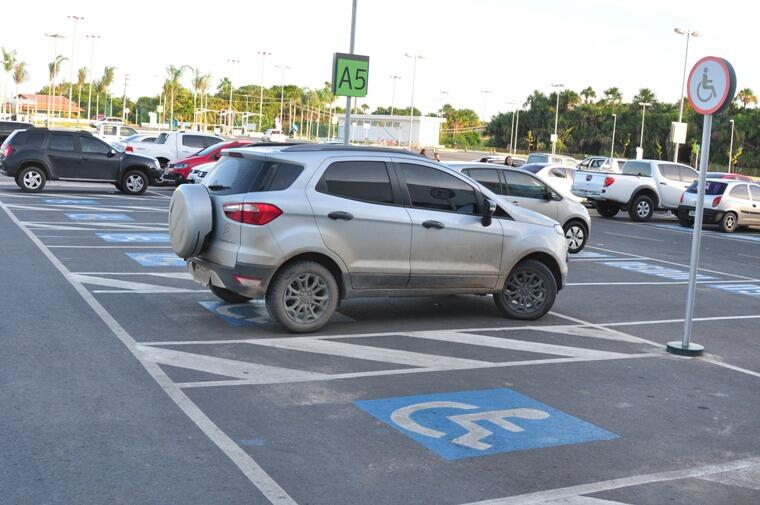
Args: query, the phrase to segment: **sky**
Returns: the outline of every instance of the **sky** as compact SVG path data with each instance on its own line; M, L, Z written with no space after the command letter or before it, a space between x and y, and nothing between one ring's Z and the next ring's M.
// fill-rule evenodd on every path
M689 69L701 56L712 55L728 58L737 72L738 88L749 87L760 91L760 66L756 64L759 45L755 32L760 5L740 0L707 1L703 0L358 0L355 53L370 56L368 96L360 101L374 107L392 103L393 75L397 75L394 103L398 107L408 107L411 101L413 62L405 53L424 56L417 64L414 104L425 112L434 112L444 103L470 108L487 117L520 105L535 88L550 93L552 83L560 83L577 91L591 85L600 97L604 89L617 85L629 101L641 87L652 88L661 102L679 100L686 38L673 32L676 26L701 32L690 44ZM0 46L17 50L20 59L27 62L31 78L19 91L35 91L47 83L47 63L53 60L54 46L44 33L59 33L67 38L58 41L57 52L70 59L74 40L73 76L79 67L90 65L92 45L86 34L101 35L94 47L93 69L99 77L105 64L117 67L112 93L122 95L125 74L129 74L127 96L158 95L167 65L189 65L212 74L215 86L222 77L232 75L234 85L261 83L262 69L265 86L280 85L283 73L274 65L287 66L284 82L315 88L330 80L333 52L349 52L351 0L264 0L200 2L193 0L134 0L125 3L96 0L44 1L32 15L22 1L3 5L4 25L0 35ZM72 66L64 62L60 74L67 79ZM66 16L84 16L84 21L74 22ZM182 82L189 87L191 77L188 71ZM262 59L258 52L272 53Z

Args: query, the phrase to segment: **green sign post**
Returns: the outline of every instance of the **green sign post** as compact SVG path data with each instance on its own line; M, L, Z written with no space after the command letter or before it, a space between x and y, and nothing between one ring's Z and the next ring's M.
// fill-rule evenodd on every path
M369 62L369 57L360 55L340 53L335 53L333 60L332 92L337 96L356 97L367 97Z

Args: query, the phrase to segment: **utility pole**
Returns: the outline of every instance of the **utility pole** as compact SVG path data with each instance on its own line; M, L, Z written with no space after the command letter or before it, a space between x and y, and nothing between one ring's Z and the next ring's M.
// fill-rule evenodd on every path
M405 56L413 59L413 74L412 79L411 100L411 104L409 118L409 148L411 151L413 136L414 103L415 86L416 76L416 68L418 59L425 59L423 56L415 54L413 55L406 53Z
M69 63L70 70L69 75L70 88L69 89L68 119L70 120L72 112L72 99L73 79L74 61L76 38L76 30L78 21L83 21L85 17L75 16L66 16L73 21L72 42L71 55Z
M51 114L51 110L53 98L53 89L55 85L55 75L57 72L57 43L58 39L66 38L64 36L56 33L51 34L45 33L45 36L53 39L54 52L53 68L50 76L51 78L49 84L48 98L47 111L46 111L48 120L52 118Z
M552 154L556 154L556 147L558 139L558 119L559 103L560 93L559 88L564 87L564 84L552 84L552 87L557 88L556 97L555 120L553 141L552 142Z
M612 140L611 145L610 158L614 158L614 148L616 129L617 114L613 112L613 125Z
M91 40L91 53L89 73L89 88L88 95L87 116L87 120L91 120L91 103L93 80L94 79L93 70L94 54L95 40L101 38L99 35L89 34L85 37Z
M262 51L257 52L261 57L261 69L260 92L259 115L259 131L263 131L263 102L264 84L264 80L265 60L266 56L271 56L272 52Z
M735 120L731 118L730 122L731 126L730 143L729 151L728 172L730 173L732 172L733 150L734 133L735 125Z
M229 105L228 109L229 119L229 132L230 136L234 127L233 101L233 84L234 64L241 62L237 59L228 59L227 62L231 64L231 68L229 81L229 88L230 86L229 95Z
M127 123L127 112L126 114L127 106L127 94L126 96L127 89L127 85L129 78L129 74L125 74L124 79L123 101L122 102L122 122Z
M346 100L345 120L344 129L344 145L348 145L350 142L351 118L351 97L347 95ZM354 54L355 46L356 17L357 7L357 0L352 0L351 32L350 30L350 47L349 54Z

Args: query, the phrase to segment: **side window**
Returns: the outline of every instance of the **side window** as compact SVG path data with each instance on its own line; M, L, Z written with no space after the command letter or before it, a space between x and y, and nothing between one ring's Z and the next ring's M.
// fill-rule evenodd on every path
M75 151L73 135L64 133L51 133L49 143L49 149L53 150L62 151Z
M729 196L745 200L750 200L749 194L748 185L738 185L730 190Z
M694 170L688 167L682 166L677 166L680 174L680 179L682 182L691 183L699 178L699 174Z
M204 136L192 135L183 135L182 140L182 145L188 147L198 148L200 149L205 147L204 140Z
M82 153L93 154L108 154L111 148L104 143L96 139L88 137L80 136L79 139Z
M476 181L493 192L498 195L503 194L499 177L499 175L496 169L469 169L467 171L469 176Z
M662 175L664 177L671 180L680 181L680 175L679 170L677 165L669 164L660 164L659 167L660 172Z
M758 186L751 185L749 187L751 195L753 201L757 201L760 202L760 187Z
M269 168L271 175L267 176L271 179L266 181L264 187L262 187L261 191L280 191L288 188L293 183L303 170L302 166L284 163L272 162Z
M401 163L400 166L405 179L412 205L417 208L453 212L464 214L475 214L478 209L477 198L473 187L452 175L430 167L408 163Z
M46 136L44 132L38 131L26 131L26 139L25 146L32 148L41 148L44 142Z
M104 126L103 129L103 135L106 136L117 136L117 128L118 127L110 125L112 126Z
M342 197L374 203L387 204L393 203L393 198L389 174L385 163L380 161L343 161L331 164L326 170L317 187L319 191L335 196Z
M539 199L545 199L548 191L545 185L529 175L510 171L504 173L507 184L509 195L515 197L521 197Z
M121 131L120 135L123 136L129 136L137 134L137 131L133 129L130 127L121 127Z
M204 137L204 147L208 147L219 143L223 141L222 140L215 137Z
M651 176L651 167L649 162L641 161L628 161L623 165L622 173L628 175Z

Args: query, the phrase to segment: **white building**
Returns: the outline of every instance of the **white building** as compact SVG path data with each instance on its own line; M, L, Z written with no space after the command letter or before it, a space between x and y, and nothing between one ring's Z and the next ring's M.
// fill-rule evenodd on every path
M410 141L410 117L406 115L375 115L361 114L357 115L351 114L351 132L350 139L354 142L366 142L390 145L408 145ZM436 117L414 116L412 124L411 144L416 147L436 147L440 146L439 142L441 125L445 122L444 118ZM338 118L338 138L343 139L344 131L345 116L341 114Z

